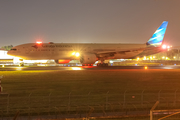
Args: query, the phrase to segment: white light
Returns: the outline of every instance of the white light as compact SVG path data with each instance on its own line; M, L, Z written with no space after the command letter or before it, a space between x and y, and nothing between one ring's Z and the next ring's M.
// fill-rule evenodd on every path
M113 63L114 62L110 60L109 63Z
M72 67L72 70L83 70L79 67Z
M42 44L42 41L38 41L35 43L39 44Z
M79 57L80 54L78 52L75 54L77 58L78 57Z
M75 52L73 52L72 55L75 55Z
M146 60L146 56L145 55L143 59Z
M22 69L22 67L17 67L16 70L21 71Z
M166 45L162 45L162 48L165 49L168 47Z

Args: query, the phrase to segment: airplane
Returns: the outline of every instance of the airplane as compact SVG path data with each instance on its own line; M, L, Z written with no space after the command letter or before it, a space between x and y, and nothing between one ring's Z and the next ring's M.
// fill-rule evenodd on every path
M156 30L152 36L146 43L142 44L135 44L105 43L102 44L98 43L55 43L51 42L47 43L43 43L40 41L35 42L37 43L29 43L20 45L13 47L9 52L8 50L8 55L9 55L21 58L19 60L23 62L23 60L48 60L48 59L52 60L52 59L58 64L63 64L68 63L72 60L79 60L82 64L82 66L92 66L96 61L100 60L102 62L97 64L97 66L108 66L108 64L103 62L106 60L113 59L131 59L145 56L150 55L161 52L167 50L167 46L162 44L168 23L168 21L163 21L159 28ZM25 64L21 64L22 66Z

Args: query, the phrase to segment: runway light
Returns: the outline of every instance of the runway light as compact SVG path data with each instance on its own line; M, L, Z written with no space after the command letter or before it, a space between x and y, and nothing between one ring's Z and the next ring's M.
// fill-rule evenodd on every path
M5 67L5 65L2 65L2 67Z
M72 70L83 70L79 67L72 67Z
M173 58L175 59L177 57L174 56Z
M136 59L139 60L139 57Z
M22 69L22 67L17 67L16 70L21 71Z
M147 69L149 67L145 66L144 69Z
M143 59L146 60L146 56L145 55Z

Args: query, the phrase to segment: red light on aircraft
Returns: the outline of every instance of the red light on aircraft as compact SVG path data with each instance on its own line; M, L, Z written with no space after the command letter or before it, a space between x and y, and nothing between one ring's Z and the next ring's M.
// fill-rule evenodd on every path
M65 64L70 62L70 60L58 60L58 63L61 64Z
M42 44L42 41L38 41L36 42L38 45Z

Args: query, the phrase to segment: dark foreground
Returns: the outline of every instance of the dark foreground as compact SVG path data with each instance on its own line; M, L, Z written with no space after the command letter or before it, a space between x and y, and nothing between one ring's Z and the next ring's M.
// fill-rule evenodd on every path
M100 68L94 67L90 68L74 67L74 70L67 70L73 67L65 67L65 69L58 67L40 67L36 69L31 67L23 71L22 70L12 71L0 71L0 75L3 75L2 84L4 91L0 96L0 111L2 119L8 118L8 116L14 117L19 111L19 118L23 119L45 118L66 118L95 117L118 116L122 117L127 115L130 116L146 116L141 118L146 120L150 110L156 101L160 101L160 103L156 109L180 109L180 93L179 89L180 83L179 67L175 65L176 69L169 69L173 66L164 66L162 70L155 67L148 67L148 69L144 69L144 66L135 66L133 67L107 67ZM54 70L50 70L50 68L54 68ZM42 68L46 70L39 70Z

